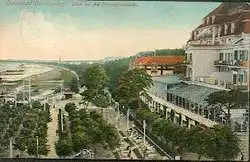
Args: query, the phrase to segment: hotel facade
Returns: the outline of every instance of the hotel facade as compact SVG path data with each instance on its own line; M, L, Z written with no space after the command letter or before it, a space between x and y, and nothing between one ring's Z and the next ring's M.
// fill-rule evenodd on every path
M204 18L202 24L192 31L191 37L186 44L185 50L187 54L186 61L186 80L182 80L179 76L174 73L166 73L166 75L155 75L150 73L152 69L147 66L139 66L145 68L152 77L153 81L153 86L148 90L147 95L142 95L141 99L151 111L183 127L191 128L193 126L208 127L212 128L216 125L222 125L230 123L232 129L238 136L241 140L241 151L248 160L249 154L248 136L249 128L249 104L237 109L233 109L229 112L226 106L213 105L209 105L206 100L209 95L215 92L237 88L241 89L244 91L249 90L249 65L250 43L250 7L248 3L222 3ZM158 74L165 74L159 71ZM152 63L151 67L155 67Z
M248 89L249 85L249 68L250 40L250 7L248 3L223 3L206 16L203 19L202 23L197 28L192 31L191 37L187 43L185 49L187 56L187 66L186 77L193 81L200 82L213 85L227 89L237 88Z

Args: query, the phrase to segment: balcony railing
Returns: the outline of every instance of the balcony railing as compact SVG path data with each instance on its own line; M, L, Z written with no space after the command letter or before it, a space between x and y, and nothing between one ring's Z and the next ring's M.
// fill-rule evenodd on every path
M223 60L216 60L215 62L214 60L214 65L217 66L235 66L239 67L243 65L245 66L247 63L243 63L246 61L234 60L229 60L231 61Z

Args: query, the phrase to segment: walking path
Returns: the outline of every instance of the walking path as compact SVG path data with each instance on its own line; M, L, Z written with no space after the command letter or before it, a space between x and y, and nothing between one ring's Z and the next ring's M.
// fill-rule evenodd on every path
M52 120L49 124L48 122L48 143L47 143L49 148L49 152L47 158L58 158L57 153L56 155L55 145L56 140L57 142L57 137L56 132L58 125L58 118L57 113L58 115L58 109L54 108L51 105L50 111Z

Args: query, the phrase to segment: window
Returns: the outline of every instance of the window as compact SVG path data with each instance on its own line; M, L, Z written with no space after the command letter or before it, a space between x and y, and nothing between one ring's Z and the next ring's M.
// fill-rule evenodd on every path
M244 61L245 60L244 51L242 50L239 51L240 59L242 61Z
M235 29L235 23L231 23L231 33L234 33Z
M226 35L227 34L228 26L226 23L224 26L224 34Z
M209 21L210 17L207 17L207 24L209 24Z
M236 49L234 52L234 60L238 60L238 51Z
M247 80L247 72L245 71L243 73L244 77L244 81L246 84Z
M230 61L230 53L227 53L227 61Z
M230 53L230 60L233 60L233 53Z
M246 61L248 61L249 57L249 53L247 49L246 51Z
M233 74L233 84L237 84L236 83L237 74Z
M243 81L243 74L239 74L239 78L238 79L239 83L242 83Z
M248 51L246 50L243 51L244 55L244 60L247 61L248 59Z
M215 15L213 15L212 18L212 23L214 23L215 19Z
M219 26L218 31L218 38L221 34L221 32L222 28L223 27Z
M223 59L223 53L219 53L219 60L222 61Z

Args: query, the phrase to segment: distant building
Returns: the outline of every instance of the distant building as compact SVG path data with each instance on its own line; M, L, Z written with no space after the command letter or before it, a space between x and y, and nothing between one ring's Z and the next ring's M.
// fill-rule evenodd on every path
M180 65L184 63L184 57L182 56L144 56L142 57L136 58L130 67L133 68L138 68L145 69L149 75L154 76L160 76L171 75L174 73L175 67L175 66Z
M195 29L192 32L191 37L186 46L187 60L187 69L186 76L191 80L211 84L228 89L237 88L247 89L249 85L249 75L250 31L250 8L249 3L243 2L241 3L223 3L203 18L203 22Z
M69 88L65 88L64 93L65 99L71 99L73 95L73 91Z

